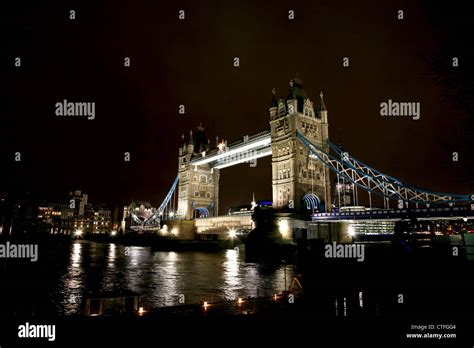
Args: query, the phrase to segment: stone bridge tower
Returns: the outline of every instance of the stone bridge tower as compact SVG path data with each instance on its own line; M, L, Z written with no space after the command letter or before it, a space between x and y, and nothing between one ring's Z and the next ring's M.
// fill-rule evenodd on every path
M194 136L191 130L189 140L186 142L183 134L183 142L179 150L179 155L178 174L179 178L178 191L178 208L177 210L178 218L187 220L198 217L210 217L218 215L219 187L219 169L212 169L207 165L194 166L190 162L195 156L202 156L202 153L210 150L209 141L205 134L203 126L199 126Z
M329 169L316 159L310 158L308 149L295 137L297 129L315 144L327 150L326 140L328 136L328 123L326 107L321 92L319 106L316 113L313 107L313 103L305 93L300 77L296 77L290 81L289 93L286 99L278 98L274 89L270 110L271 141L272 147L272 183L273 203L274 209L294 209L298 211L326 211L331 209L331 195Z

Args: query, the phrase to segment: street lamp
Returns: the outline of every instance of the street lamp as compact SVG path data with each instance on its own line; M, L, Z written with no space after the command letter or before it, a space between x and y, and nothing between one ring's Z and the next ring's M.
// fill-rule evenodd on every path
M349 225L348 230L348 234L352 237L356 236L355 235L355 230L353 225Z

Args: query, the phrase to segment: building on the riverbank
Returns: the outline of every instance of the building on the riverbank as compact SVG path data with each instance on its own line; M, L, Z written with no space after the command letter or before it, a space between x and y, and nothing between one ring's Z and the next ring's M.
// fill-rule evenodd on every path
M107 208L102 205L99 205L94 208L93 224L93 228L92 233L97 234L103 234L111 232L112 228L112 219L111 210Z
M81 234L104 234L112 232L112 214L111 210L100 204L93 207L91 204L86 204L84 210L84 215L80 216L76 216L75 221L75 227L76 231L80 231Z
M70 235L74 230L74 209L70 208L69 204L57 203L44 203L39 205L37 211L38 229L44 232L48 232L51 234L59 234Z
M78 216L83 216L85 213L86 206L88 203L88 195L84 193L83 194L81 190L77 190L69 192L69 200L75 210L75 215Z
M79 235L99 233L99 234L111 232L112 228L112 214L111 210L100 204L95 206L88 202L88 195L83 193L79 190L69 193L70 202L64 203L59 203L43 202L37 205L35 219L36 230L42 232L50 234L69 235Z

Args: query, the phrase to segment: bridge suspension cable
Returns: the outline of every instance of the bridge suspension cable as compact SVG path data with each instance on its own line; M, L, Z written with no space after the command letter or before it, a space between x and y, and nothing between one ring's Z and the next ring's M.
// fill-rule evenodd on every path
M178 182L178 177L177 175L170 189L165 198L158 208L154 212L150 217L144 219L137 216L133 211L130 213L131 219L131 228L139 230L156 229L160 227L160 222L162 219L175 218L176 214L175 207L176 189Z
M365 164L341 149L327 139L328 151L316 145L309 140L297 129L296 134L298 139L307 147L311 154L327 166L335 173L339 176L368 192L369 195L374 194L381 196L386 200L390 199L394 200L401 201L408 206L409 203L424 204L428 207L432 204L436 205L441 204L445 204L474 203L474 195L463 195L435 192L428 190L419 188L405 183L400 180L380 172ZM331 149L336 155L330 154Z
M170 189L165 198L157 210L161 212L163 212L165 208L168 204L170 201L172 197L175 192L178 182L179 177L177 175Z

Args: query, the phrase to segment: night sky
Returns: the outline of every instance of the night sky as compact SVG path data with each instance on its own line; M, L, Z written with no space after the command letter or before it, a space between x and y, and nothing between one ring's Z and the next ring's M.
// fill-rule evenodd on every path
M37 198L54 201L65 200L70 189L80 189L89 194L90 202L114 205L128 204L133 200L149 200L156 206L164 197L177 173L177 157L181 136L201 123L213 145L217 135L231 141L268 128L272 87L284 99L288 93L289 79L298 73L310 98L317 104L319 92L323 91L329 116L330 138L335 142L343 141L347 151L381 171L418 186L438 191L466 194L474 193L473 114L474 53L469 29L474 18L464 3L421 1L270 1L240 1L198 1L99 1L89 2L45 1L34 5L19 2L13 7L1 6L0 17L2 39L0 69L1 101L0 106L1 190L19 196L29 192ZM230 206L248 203L254 191L257 199L271 198L271 159L259 159L256 169L244 164L221 171L221 214ZM421 103L421 119L380 116L380 103L389 99ZM56 117L55 103L64 100L96 103L96 120L77 117ZM22 57L22 67L14 67L14 57ZM131 57L131 67L123 67L124 57ZM350 57L350 67L342 67L343 57ZM178 20L179 9L185 10L186 20ZM459 68L452 67L452 57L459 57ZM123 161L124 152L131 152L131 162ZM288 20L288 10L295 10L295 20ZM459 162L452 162L452 152L459 152ZM178 113L179 104L185 104L185 116ZM76 20L69 20L70 9L76 10ZM21 162L14 162L14 154L21 151ZM234 57L240 57L240 67L233 67ZM396 12L404 10L404 20L398 20Z

